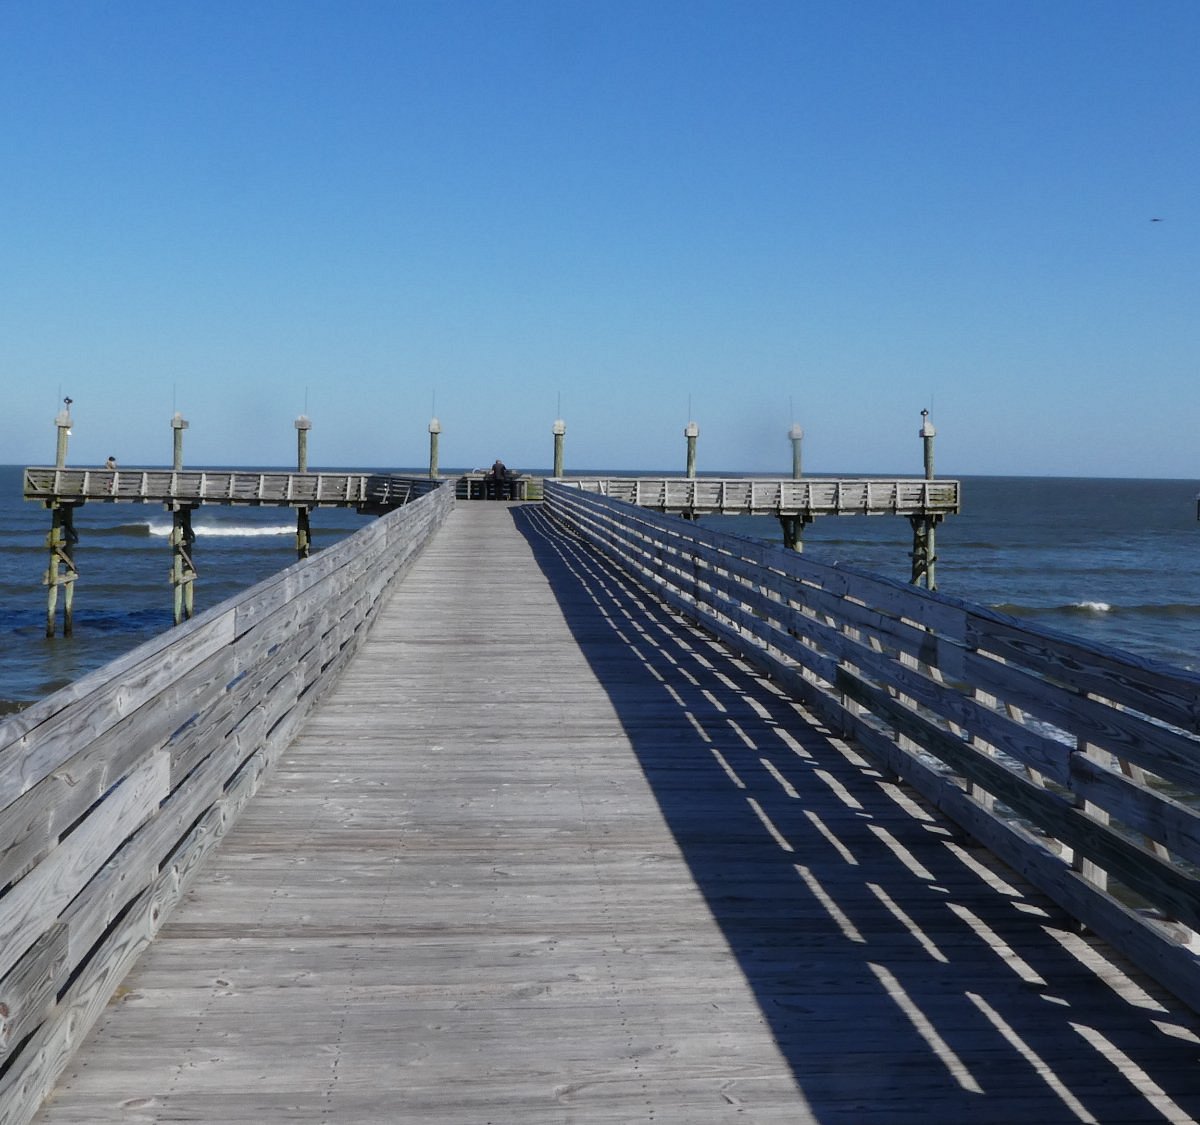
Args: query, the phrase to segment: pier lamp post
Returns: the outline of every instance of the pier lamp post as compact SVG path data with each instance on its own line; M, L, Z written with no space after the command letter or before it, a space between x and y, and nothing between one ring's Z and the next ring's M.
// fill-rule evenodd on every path
M182 454L183 436L183 431L188 428L189 423L184 419L181 413L176 411L171 419L171 425L173 432L173 471L180 471L183 466Z
M435 416L429 421L428 428L430 440L429 477L434 480L439 476L439 440L442 427L439 419Z
M566 431L566 425L564 420L560 418L555 420L552 427L554 438L553 469L553 475L555 479L561 479L563 475L564 463L564 438Z
M801 449L804 432L802 427L794 422L787 433L792 446L792 478L798 480L802 478L802 456Z
M297 432L297 468L299 472L308 472L308 433L312 427L312 423L308 416L302 414L296 418L294 425Z
M924 464L925 478L930 480L934 479L934 438L937 432L929 419L929 412L926 408L921 411L922 425L919 435L923 440Z
M71 435L72 418L70 412L70 407L73 401L69 396L63 399L64 406L55 419L55 425L57 429L56 456L56 467L62 469L65 465L68 444L68 440Z
M687 443L686 474L688 478L696 478L696 448L699 431L698 424L694 421L689 421L685 428L684 433Z
M309 508L304 505L296 508L297 516L296 546L298 559L309 558L311 551L311 532L309 514ZM297 471L305 474L308 470L308 433L313 424L307 415L302 414L296 418L294 425L297 432Z

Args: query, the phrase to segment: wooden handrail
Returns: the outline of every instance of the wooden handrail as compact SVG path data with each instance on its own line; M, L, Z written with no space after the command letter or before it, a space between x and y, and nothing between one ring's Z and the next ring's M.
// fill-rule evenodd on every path
M759 478L579 477L556 482L581 491L621 499L643 507L668 512L711 513L839 515L860 514L925 515L945 516L959 512L961 487L957 480L893 479Z
M996 611L841 565L821 565L793 552L547 481L544 500L549 510L658 596L717 635L885 765L1071 913L1194 1008L1200 1009L1200 965L1192 941L1200 917L1200 674L1020 622Z
M383 473L349 472L340 473L204 469L184 470L158 469L63 469L47 467L27 467L24 471L23 498L48 502L152 502L295 507L356 507L373 512L395 508L437 488L440 482L426 478Z
M294 736L305 716L358 647L389 585L403 573L453 505L452 488L443 487L367 525L362 530L159 637L0 723L0 946L0 1125L28 1122L125 973L187 888L200 860L226 831L273 761Z

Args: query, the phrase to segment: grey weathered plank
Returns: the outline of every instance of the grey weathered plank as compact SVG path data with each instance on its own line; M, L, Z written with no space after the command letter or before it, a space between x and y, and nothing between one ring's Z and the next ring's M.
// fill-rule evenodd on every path
M66 907L124 839L153 814L159 801L167 795L168 763L166 755L159 752L118 784L97 810L42 863L0 899L0 973L5 973L38 937L53 926L60 911Z
M940 822L760 677L676 620L543 520L493 504L458 510L387 603L340 682L328 692L131 974L38 1120L118 1122L131 1114L208 1121L456 1122L814 1122L1158 1120L1200 1113L1195 1023L1151 998L1015 876L960 848ZM1099 1052L1077 1027L1105 1036L1122 1054Z

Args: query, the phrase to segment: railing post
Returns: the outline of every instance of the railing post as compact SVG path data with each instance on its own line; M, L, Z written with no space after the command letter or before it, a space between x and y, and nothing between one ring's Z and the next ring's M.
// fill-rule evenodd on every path
M1108 890L1108 874L1106 870L1073 849L1071 857L1071 867L1092 884L1102 890ZM1079 737L1077 741L1077 752L1106 768L1112 765L1112 754L1104 748L1087 742L1085 738ZM1110 815L1104 808L1077 795L1074 806L1101 825L1109 825Z

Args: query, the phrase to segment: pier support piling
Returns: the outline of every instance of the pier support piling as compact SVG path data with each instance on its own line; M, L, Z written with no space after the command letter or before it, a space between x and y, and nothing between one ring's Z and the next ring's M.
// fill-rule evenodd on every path
M782 529L784 545L790 549L802 553L804 528L812 522L813 516L807 513L802 513L791 516L780 516L779 521Z
M46 540L49 553L49 563L43 579L48 588L46 628L45 636L51 638L55 636L59 589L62 588L63 615L63 637L70 637L73 633L73 602L74 584L78 575L73 556L78 536L73 524L74 504L51 503L52 526Z
M942 517L934 515L919 515L909 517L913 529L912 570L911 585L923 585L930 590L936 590L936 563L935 530Z
M46 638L55 637L59 589L62 588L63 613L63 637L70 637L73 632L73 601L74 583L78 575L73 556L78 535L74 527L73 517L75 505L54 500L46 503L52 514L52 526L46 540L49 555L48 566L42 579L47 589ZM72 422L70 408L73 401L70 397L64 397L63 408L55 417L56 435L56 468L61 469L65 467Z
M311 533L309 509L305 507L298 507L296 515L297 520L296 543L298 559L305 559L311 556Z
M942 517L935 515L925 514L909 517L913 529L912 572L912 585L923 585L931 591L936 590L936 528ZM934 438L937 432L929 419L929 410L922 409L922 425L918 434L923 443L924 474L926 480L934 480Z
M297 518L296 546L298 559L309 558L311 549L311 535L309 517L309 509L305 507L297 507ZM294 422L297 433L297 470L302 473L308 471L308 433L312 426L311 420L305 415L300 415Z
M194 584L197 574L192 556L195 536L191 520L193 505L177 505L172 508L173 524L169 539L172 549L171 583L173 588L174 624L178 625L192 618L194 611Z
M172 549L171 583L173 588L174 624L178 625L193 616L194 606L194 583L197 575L192 556L195 537L191 521L194 505L174 503L167 503L167 510L172 512L173 524L169 539ZM183 432L189 425L178 410L172 417L171 424L173 435L173 470L178 473L183 467Z

